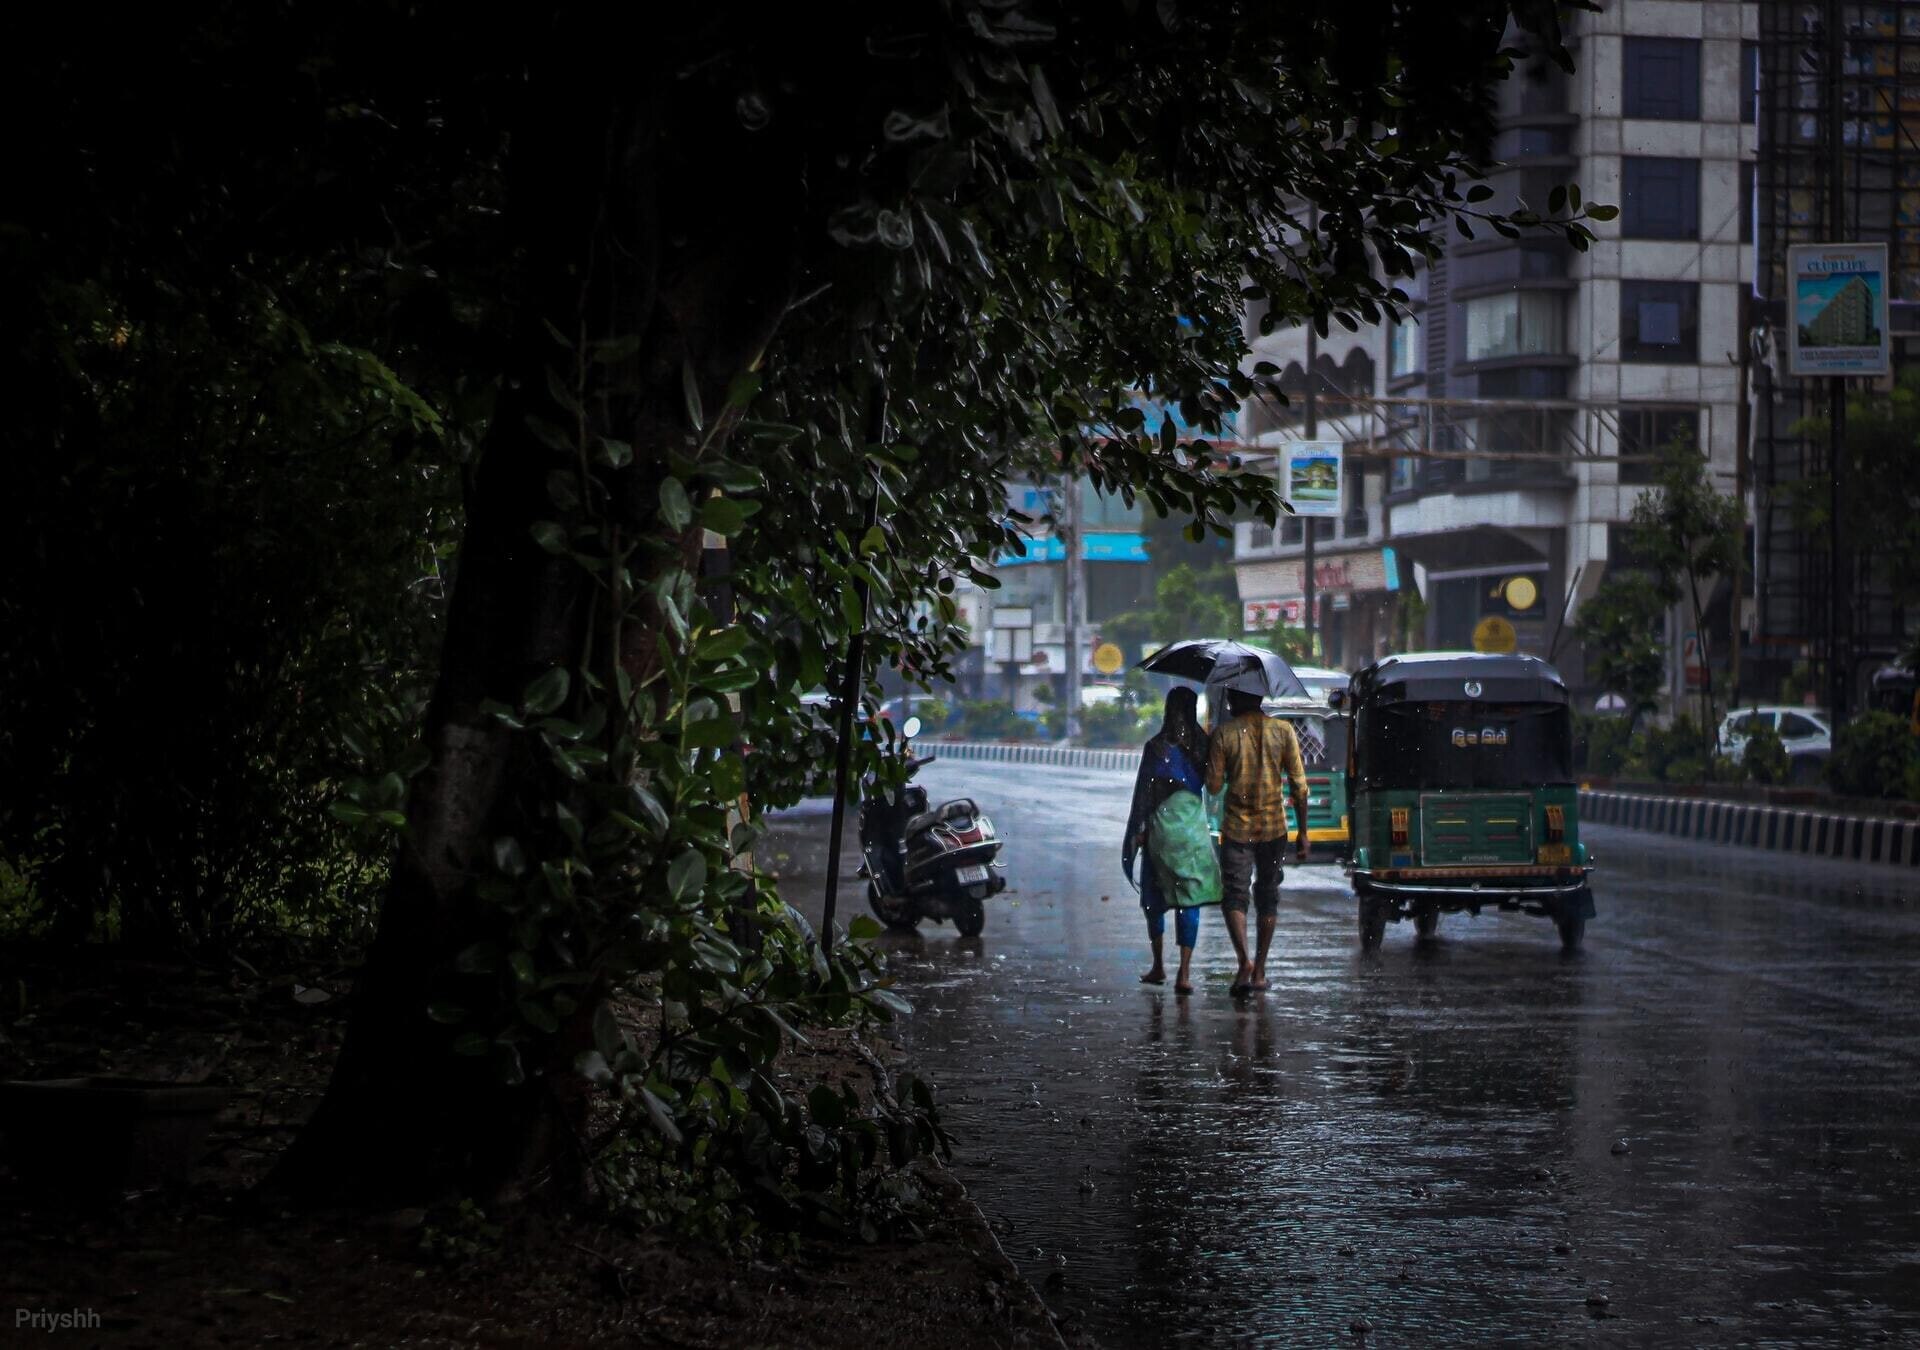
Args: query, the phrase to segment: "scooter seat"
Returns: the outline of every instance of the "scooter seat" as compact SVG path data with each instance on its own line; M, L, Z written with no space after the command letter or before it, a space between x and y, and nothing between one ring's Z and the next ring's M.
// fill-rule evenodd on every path
M904 833L910 839L925 830L948 821L963 819L970 820L977 818L979 811L973 799L961 798L946 802L937 808L917 814L907 821Z

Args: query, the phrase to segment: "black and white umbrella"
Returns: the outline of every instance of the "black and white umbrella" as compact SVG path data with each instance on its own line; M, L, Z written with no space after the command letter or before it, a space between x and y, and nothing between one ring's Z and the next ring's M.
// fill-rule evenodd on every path
M1211 688L1239 690L1267 697L1310 697L1308 691L1284 658L1271 651L1229 639L1193 639L1176 642L1160 649L1139 664L1140 669L1193 681Z

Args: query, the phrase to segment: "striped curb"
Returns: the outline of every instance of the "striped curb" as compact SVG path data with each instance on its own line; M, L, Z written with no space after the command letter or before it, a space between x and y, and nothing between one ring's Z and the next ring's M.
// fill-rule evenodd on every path
M1033 742L994 743L922 741L921 745L946 758L978 761L1134 772L1139 767L1141 751L1133 749L1097 749L1059 746Z
M1802 809L1698 798L1688 798L1582 789L1579 795L1581 821L1660 833L1707 842L1849 860L1910 866L1920 865L1920 821L1845 815Z

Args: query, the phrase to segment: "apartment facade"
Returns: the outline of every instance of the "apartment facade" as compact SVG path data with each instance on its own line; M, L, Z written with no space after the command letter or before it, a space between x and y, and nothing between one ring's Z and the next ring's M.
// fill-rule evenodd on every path
M1317 522L1313 579L1326 658L1352 668L1408 640L1432 648L1505 648L1552 657L1578 686L1585 671L1570 619L1624 554L1623 526L1652 475L1651 454L1679 436L1703 448L1716 483L1731 493L1738 477L1744 302L1752 271L1758 10L1740 0L1614 0L1603 13L1578 15L1571 77L1543 57L1526 60L1501 90L1492 206L1544 208L1555 184L1578 182L1587 199L1621 207L1584 254L1553 236L1451 238L1444 255L1414 283L1411 317L1311 341L1302 328L1251 338L1255 359L1279 365L1288 406L1263 405L1247 429L1267 446L1306 434L1304 390L1315 388L1316 434L1348 444L1347 496L1339 519ZM1235 558L1247 621L1299 614L1305 595L1305 526L1292 520L1276 531L1241 525ZM1672 616L1673 688L1727 659L1711 636L1735 599L1726 587L1703 640Z

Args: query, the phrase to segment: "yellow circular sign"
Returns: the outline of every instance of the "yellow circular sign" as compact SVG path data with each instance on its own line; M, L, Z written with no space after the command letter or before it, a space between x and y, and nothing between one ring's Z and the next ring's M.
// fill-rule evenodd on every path
M1118 672L1124 664L1124 656L1120 648L1115 643L1105 642L1098 645L1093 655L1093 663L1096 670L1101 673L1110 675Z
M1530 577L1519 576L1506 581L1504 588L1504 596L1509 606L1516 610L1527 610L1535 604L1538 598L1538 589L1536 584Z
M1482 653L1509 654L1515 652L1517 645L1517 634L1513 625L1507 620L1498 616L1488 616L1480 621L1474 630L1473 639L1475 650Z

